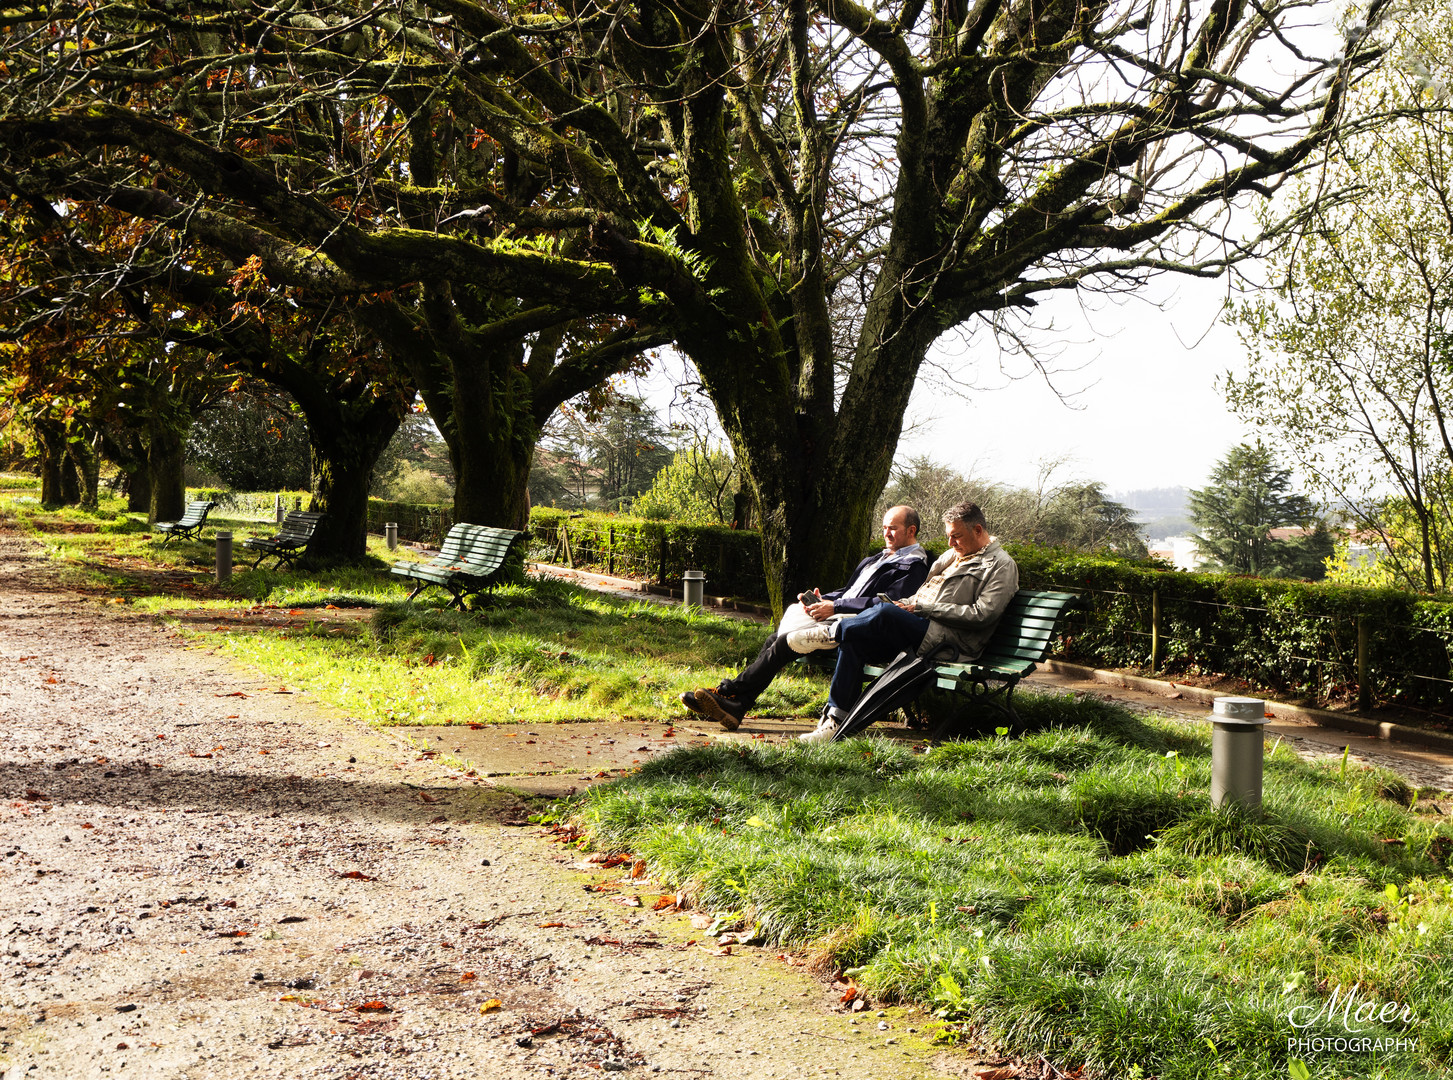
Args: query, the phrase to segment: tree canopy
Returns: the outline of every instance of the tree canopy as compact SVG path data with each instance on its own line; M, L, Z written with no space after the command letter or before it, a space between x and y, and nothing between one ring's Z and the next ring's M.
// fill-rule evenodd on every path
M1339 139L1324 173L1291 186L1288 195L1309 205L1309 212L1291 241L1268 258L1271 289L1245 301L1234 316L1248 353L1246 369L1225 379L1230 404L1243 419L1263 424L1269 440L1361 529L1378 535L1396 579L1417 589L1447 588L1453 557L1453 254L1453 125L1445 108L1411 112L1434 97L1433 74L1453 66L1453 17L1446 4L1418 2L1399 12L1394 24L1411 61L1387 68L1353 93L1348 108L1371 116L1394 109L1409 113ZM1329 204L1316 199L1324 184L1348 191L1352 197Z
M1126 288L1163 269L1212 276L1250 249L1228 230L1228 208L1308 166L1341 121L1346 90L1383 52L1368 31L1385 0L1340 38L1317 23L1318 4L1053 0L905 1L869 8L849 0L510 3L446 0L389 8L326 0L277 7L247 0L121 8L71 2L6 13L6 80L0 87L0 182L14 198L94 200L242 260L255 255L267 280L347 302L408 365L447 438L483 446L456 465L461 493L479 489L474 461L506 462L490 479L508 497L471 503L483 513L518 516L533 438L553 407L658 342L671 339L694 361L760 509L770 589L841 577L853 564L893 458L909 394L930 345L954 328L1015 334L1042 294L1085 287ZM830 313L847 303L853 335L845 342Z
M1189 510L1197 531L1192 538L1214 569L1251 576L1319 579L1325 575L1324 560L1333 553L1333 536L1318 516L1310 499L1291 490L1291 470L1278 466L1271 451L1261 442L1234 447L1214 468L1205 488L1190 491ZM1276 537L1273 532L1280 529L1306 530L1305 534Z

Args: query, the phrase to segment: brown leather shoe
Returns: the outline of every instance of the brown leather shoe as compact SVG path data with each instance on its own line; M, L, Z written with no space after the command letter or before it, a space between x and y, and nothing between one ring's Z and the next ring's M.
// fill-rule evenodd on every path
M736 700L713 689L704 688L695 691L693 696L696 707L692 710L721 724L728 731L734 731L738 729L747 708Z

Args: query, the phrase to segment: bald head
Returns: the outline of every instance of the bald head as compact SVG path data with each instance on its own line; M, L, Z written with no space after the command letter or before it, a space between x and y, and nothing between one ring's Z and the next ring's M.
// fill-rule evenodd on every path
M889 553L916 543L920 520L919 514L912 506L901 505L889 508L881 524L886 547Z

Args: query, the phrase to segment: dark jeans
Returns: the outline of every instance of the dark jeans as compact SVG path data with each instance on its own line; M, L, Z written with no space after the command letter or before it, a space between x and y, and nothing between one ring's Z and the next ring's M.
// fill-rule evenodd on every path
M829 691L828 706L843 713L850 712L862 692L864 665L889 661L900 652L916 652L930 624L929 620L891 604L877 604L860 616L843 621L839 630L840 638L837 660Z
M718 686L718 692L737 699L747 708L751 707L779 673L799 655L788 646L785 635L773 633L766 641L755 659L735 677L724 680Z

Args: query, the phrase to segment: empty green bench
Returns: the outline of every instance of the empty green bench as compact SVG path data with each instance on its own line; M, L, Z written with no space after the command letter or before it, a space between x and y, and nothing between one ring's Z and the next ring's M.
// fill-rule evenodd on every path
M437 585L448 591L452 598L447 608L462 607L466 598L484 593L506 581L510 551L526 539L526 532L457 522L448 532L437 556L425 562L400 562L391 567L391 573L418 580L418 584L406 598L410 602L426 588Z
M213 501L199 500L188 503L182 517L175 521L156 523L153 527L155 531L163 534L162 546L174 538L199 538L209 513L217 505Z
M1078 599L1077 593L1019 590L1011 600L980 656L973 661L940 663L936 667L938 688L966 693L970 699L966 708L949 717L930 734L936 739L944 737L959 726L963 713L981 705L994 709L1007 720L1012 731L1022 726L1012 702L1013 691L1020 681L1035 670L1039 661L1043 660L1057 637L1057 625L1061 617ZM863 673L875 679L884 669L880 666L866 666Z
M256 569L264 558L274 555L278 560L275 568L286 565L291 569L292 563L303 555L319 524L326 516L325 512L289 511L275 536L267 537L252 536L243 541L243 547L261 552L251 568Z

